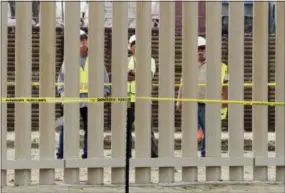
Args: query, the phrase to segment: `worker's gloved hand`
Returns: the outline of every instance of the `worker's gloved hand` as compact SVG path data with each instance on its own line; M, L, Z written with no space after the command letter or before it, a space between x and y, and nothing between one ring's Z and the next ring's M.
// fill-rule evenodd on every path
M224 103L220 106L223 108L225 108L229 105L225 103Z
M135 71L136 70L132 69L128 71L128 74L132 76L135 76Z
M181 102L179 101L177 101L176 104L176 111L181 112L182 106Z
M128 81L134 81L135 79L135 71L133 70L129 70L128 73Z

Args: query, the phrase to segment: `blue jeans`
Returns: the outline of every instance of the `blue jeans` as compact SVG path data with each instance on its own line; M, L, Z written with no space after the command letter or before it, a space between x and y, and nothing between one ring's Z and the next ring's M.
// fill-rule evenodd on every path
M87 130L88 122L87 123L88 116L88 112L87 107L82 107L84 108L80 108L80 114L82 118L83 124L84 136L83 147L83 151L82 158L85 159L87 158L87 144L88 134ZM57 159L63 159L64 149L64 127L63 124L60 130L59 141L57 154Z
M205 115L205 110L206 108L204 103L198 103L198 125L199 127L197 128L202 128L204 135L204 137L201 142L201 157L205 157L206 155L206 131L205 118L206 120Z

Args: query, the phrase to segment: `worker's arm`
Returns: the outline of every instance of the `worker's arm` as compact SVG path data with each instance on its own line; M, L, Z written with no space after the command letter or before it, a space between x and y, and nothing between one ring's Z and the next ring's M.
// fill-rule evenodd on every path
M182 98L182 78L181 78L178 92L178 96L177 97L178 99Z
M109 75L108 74L105 66L104 65L105 70L104 71L104 82L105 84L109 84L110 83L109 79ZM111 92L110 85L104 85L104 94L105 96L109 96Z
M180 99L182 98L182 86L180 85L179 87L178 94L177 98Z
M63 86L64 80L64 62L63 62L59 72L58 74L58 78L57 82L59 83L63 83L62 84L57 86L57 91L60 95L62 98L64 95L64 84Z
M152 57L151 60L151 78L152 80L156 72L156 63L154 59Z
M182 97L182 78L181 78L178 92L177 99L181 99ZM176 110L180 111L181 109L181 101L177 101L176 104Z

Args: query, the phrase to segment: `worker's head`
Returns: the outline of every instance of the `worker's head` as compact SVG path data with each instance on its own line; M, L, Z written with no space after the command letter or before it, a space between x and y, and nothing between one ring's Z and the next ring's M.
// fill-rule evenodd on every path
M82 30L80 30L80 51L81 55L86 55L88 50L88 37L87 33Z
M132 35L129 40L128 47L128 49L133 53L131 54L135 55L135 50L136 36L134 35Z
M199 36L198 39L198 61L202 62L205 61L206 57L206 51L205 53L206 47L206 39L202 37Z

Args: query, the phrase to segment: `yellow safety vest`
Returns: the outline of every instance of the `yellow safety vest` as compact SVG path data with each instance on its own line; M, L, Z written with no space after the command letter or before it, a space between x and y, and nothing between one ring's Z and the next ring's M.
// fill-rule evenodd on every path
M128 81L127 90L129 98L130 96L130 101L133 102L135 102L135 94L136 88L135 81ZM136 68L134 59L132 56L128 58L128 69L131 70L135 69Z
M135 102L136 100L136 94L135 96L136 90L136 82L134 81L128 81L127 89L128 95L130 98L130 102ZM128 69L131 70L135 69L136 67L136 63L133 56L130 56L128 59ZM151 59L151 68L152 73L155 73L155 61L152 57Z
M80 67L80 93L88 93L88 62L89 64L88 59L88 58L87 56L85 63L84 70L81 65Z
M222 63L221 79L221 84L223 84L226 77L227 78L228 76L228 68L226 64ZM225 107L221 109L221 118L222 120L226 119L228 110L228 107Z

